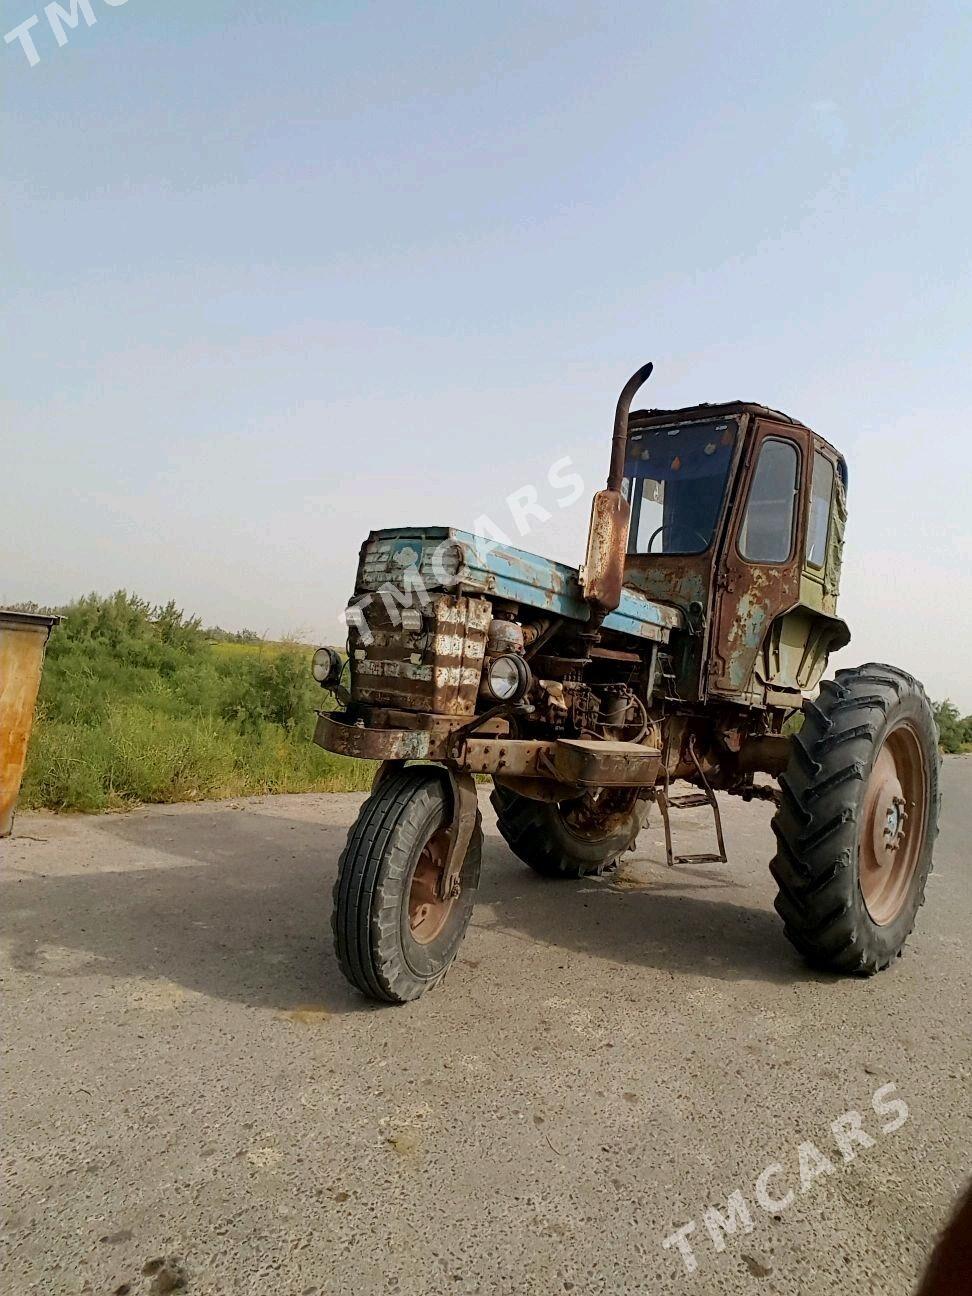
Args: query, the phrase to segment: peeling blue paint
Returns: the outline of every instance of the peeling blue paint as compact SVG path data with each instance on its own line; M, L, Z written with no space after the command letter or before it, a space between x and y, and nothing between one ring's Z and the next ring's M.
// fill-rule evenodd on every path
M356 593L374 592L387 583L395 584L409 566L418 571L427 590L457 587L443 573L444 560L455 560L460 550L463 566L460 583L464 591L505 599L539 611L552 613L582 623L591 619L591 607L584 601L576 568L455 528L431 527L423 528L397 528L372 532L362 548ZM683 616L677 609L659 604L633 589L624 589L619 607L605 618L604 628L638 637L667 641L671 630L683 626Z

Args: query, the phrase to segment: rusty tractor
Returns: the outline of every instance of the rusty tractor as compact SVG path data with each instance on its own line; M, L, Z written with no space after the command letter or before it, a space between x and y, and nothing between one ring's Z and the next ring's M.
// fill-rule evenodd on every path
M516 856L546 879L574 879L611 868L634 843L652 802L662 818L669 864L727 860L716 792L775 800L776 853L770 865L786 936L812 964L835 972L870 975L899 956L923 899L938 823L940 762L934 718L921 684L896 666L870 663L821 682L830 653L849 643L849 630L836 613L846 509L846 466L841 454L804 424L769 407L742 402L630 413L631 402L653 367L646 364L626 384L617 403L607 486L593 500L586 560L580 570L449 527L408 527L372 532L361 549L355 592L348 610L348 661L330 647L315 652L313 673L340 709L320 711L314 740L329 751L380 762L371 792L347 838L334 893L333 930L339 964L354 986L377 1001L408 1002L435 985L450 967L470 919L480 875L482 838L475 775L491 775L498 829ZM682 808L708 806L715 846L709 854L678 854L672 825Z

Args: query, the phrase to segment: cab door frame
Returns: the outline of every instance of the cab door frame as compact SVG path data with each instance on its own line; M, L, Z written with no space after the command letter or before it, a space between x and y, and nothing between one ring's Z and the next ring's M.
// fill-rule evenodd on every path
M766 704L765 687L756 679L756 669L767 634L778 617L799 603L810 475L812 471L813 437L808 428L759 416L751 429L729 519L716 562L714 617L709 646L706 697L750 706ZM742 557L739 542L762 449L769 439L792 444L798 454L790 551L783 562L757 562Z

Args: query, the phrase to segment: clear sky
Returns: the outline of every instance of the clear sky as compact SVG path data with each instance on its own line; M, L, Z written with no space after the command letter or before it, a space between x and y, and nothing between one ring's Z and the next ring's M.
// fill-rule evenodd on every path
M744 397L788 410L840 446L850 462L850 517L841 608L855 635L841 660L891 659L972 712L972 13L966 4L594 3L358 3L297 0L89 0L95 26L62 27L59 47L39 0L0 0L0 35L38 13L33 68L18 37L0 46L3 336L0 348L0 601L62 602L88 589L130 588L155 601L173 598L211 623L336 641L360 543L372 526L438 522L470 526L484 513L526 547L576 563L583 553L589 493L604 481L616 390L641 361L656 361L647 403L664 406ZM554 516L524 539L512 531L506 495L532 482ZM585 481L585 499L561 510L546 480L548 465L568 454Z

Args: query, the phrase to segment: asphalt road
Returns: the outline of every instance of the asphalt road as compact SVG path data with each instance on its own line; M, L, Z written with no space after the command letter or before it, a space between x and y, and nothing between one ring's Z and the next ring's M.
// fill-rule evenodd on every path
M665 869L656 821L617 877L577 883L543 883L509 855L485 806L487 842L480 902L458 963L440 990L405 1008L376 1008L344 985L331 954L328 921L335 862L361 797L310 795L161 808L95 818L23 815L2 856L3 1169L3 1292L159 1295L167 1290L278 1296L463 1293L907 1293L971 1163L970 1085L972 757L945 763L944 822L926 905L903 960L870 982L811 974L787 945L771 903L769 805L726 804L730 865ZM716 1249L702 1215L738 1190L749 1213ZM829 1126L848 1110L860 1111L865 1137L845 1160ZM691 1220L695 1273L662 1239ZM704 816L695 810L679 819L686 848L703 849Z

